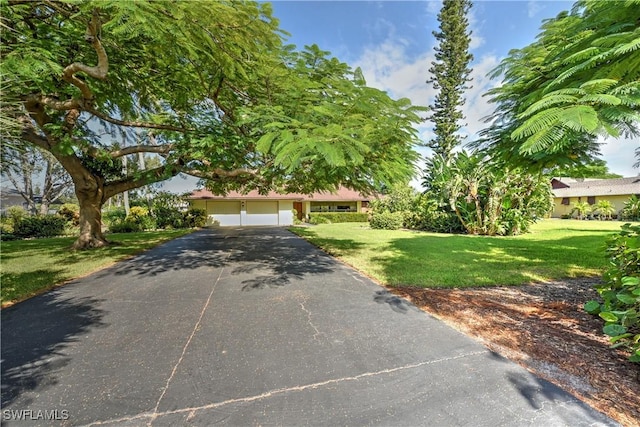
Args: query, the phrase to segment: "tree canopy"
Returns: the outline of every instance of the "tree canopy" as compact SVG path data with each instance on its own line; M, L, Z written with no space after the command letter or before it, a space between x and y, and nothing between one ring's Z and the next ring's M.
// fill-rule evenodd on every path
M626 0L614 3L595 0L581 0L576 2L570 12L562 12L555 18L546 20L536 41L525 48L512 50L493 72L493 77L503 77L503 84L489 92L492 102L496 103L496 113L489 118L493 123L484 134L484 143L512 160L530 163L543 167L559 163L569 163L591 158L598 150L598 136L638 136L640 98L640 0Z
M101 231L100 207L113 195L185 173L205 179L208 187L219 193L235 188L308 192L345 186L364 191L398 179L406 180L413 172L417 135L413 125L418 122L421 109L404 100L394 100L381 91L367 87L361 72L351 68L313 45L300 52L284 44L284 36L267 3L224 1L175 2L102 0L82 2L9 0L0 4L3 33L0 69L3 79L2 120L17 125L17 132L2 136L14 147L27 142L51 153L71 176L79 202L81 233L75 247L101 246L107 243ZM161 163L148 169L123 172L121 159L141 153L159 156Z

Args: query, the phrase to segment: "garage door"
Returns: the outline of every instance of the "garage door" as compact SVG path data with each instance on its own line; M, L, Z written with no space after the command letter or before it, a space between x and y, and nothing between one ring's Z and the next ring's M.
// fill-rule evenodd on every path
M278 201L247 201L246 204L246 224L242 225L278 225Z
M241 225L240 205L240 201L207 201L207 214L220 224L220 226L236 226Z

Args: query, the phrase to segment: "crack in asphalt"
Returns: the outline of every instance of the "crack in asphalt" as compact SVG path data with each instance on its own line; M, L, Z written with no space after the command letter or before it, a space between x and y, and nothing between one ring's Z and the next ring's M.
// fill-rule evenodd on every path
M213 284L212 288L197 320L191 333L184 346L180 357L174 366L170 375L166 382L161 394L157 401L147 425L150 426L157 417L159 406L167 391L179 367L183 360L187 350L196 333L200 326L205 313L210 304L212 297L217 285L221 278L224 271L224 267L222 267L219 272L218 276ZM227 256L228 259L231 252Z
M327 335L323 332L320 332L319 330L313 322L312 319L312 315L310 311L305 307L305 303L307 302L307 298L303 297L299 304L300 305L302 310L306 313L307 317L307 321L308 323L315 332L313 336L313 340L317 340L320 335Z
M153 421L162 416L181 414L187 414L191 419L199 411L219 408L227 405L239 403L248 403L273 397L279 395L291 392L300 392L336 384L353 381L358 381L365 378L374 377L406 370L414 369L429 365L460 359L479 355L489 353L489 350L482 350L449 357L420 362L382 370L364 373L353 376L339 378L303 385L276 389L259 394L240 398L236 398L195 407L188 407L177 409L158 412L156 407L153 412L146 412L127 417L109 420L99 421L88 424L88 426L94 426L103 425L148 419L147 425L152 425Z

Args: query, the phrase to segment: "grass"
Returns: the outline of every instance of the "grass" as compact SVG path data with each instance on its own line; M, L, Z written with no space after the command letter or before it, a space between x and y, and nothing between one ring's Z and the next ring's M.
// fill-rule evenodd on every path
M170 240L191 232L191 230L167 230L108 235L108 239L118 244L104 248L82 251L74 251L70 248L76 237L64 237L2 242L0 254L0 297L3 307L38 294L68 280L84 276Z
M353 223L320 225L312 227L292 227L292 231L364 273L387 285L406 285L422 287L460 287L506 285L518 285L538 281L550 281L570 277L596 276L602 274L607 265L604 251L606 238L621 228L622 222L608 221L545 220L533 225L531 233L519 236L497 237L441 234L400 230L394 231L369 229L367 225Z

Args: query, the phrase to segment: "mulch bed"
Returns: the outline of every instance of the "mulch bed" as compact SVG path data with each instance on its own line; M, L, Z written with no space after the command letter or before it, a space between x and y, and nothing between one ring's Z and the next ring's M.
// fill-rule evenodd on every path
M480 340L488 347L568 391L588 404L626 426L640 426L640 364L629 362L624 352L610 349L607 337L602 334L602 320L587 313L582 308L585 302L598 297L592 285L599 283L599 278L580 278L551 283L504 287L437 289L426 289L410 287L395 287L388 290L411 301L417 306L465 333Z

